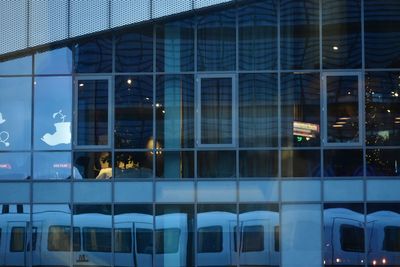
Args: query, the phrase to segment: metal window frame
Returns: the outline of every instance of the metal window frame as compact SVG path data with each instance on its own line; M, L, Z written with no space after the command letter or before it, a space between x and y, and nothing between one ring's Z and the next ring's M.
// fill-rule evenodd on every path
M212 73L208 74L200 74L196 75L195 96L195 143L196 148L232 148L236 147L237 143L237 121L238 117L237 110L237 85L236 87L237 75L235 74L225 74ZM231 107L232 127L231 131L232 135L231 139L231 143L225 144L204 144L201 142L202 138L201 133L201 119L202 115L201 106L201 80L208 78L214 79L223 78L230 78L231 80L232 88L231 86L232 98Z
M322 128L321 126L322 134L322 142L323 146L328 147L358 147L362 146L364 131L363 118L364 116L362 107L364 106L364 97L362 88L363 84L361 71L325 71L321 73L322 84L321 89L321 96L322 104L321 106L323 115L322 118ZM336 77L349 76L353 76L357 77L358 83L358 142L338 142L334 143L332 142L328 142L328 118L327 111L328 113L327 92L327 77L331 77L329 76Z
M111 142L112 138L111 137L113 133L112 127L111 127L113 119L113 112L112 114L113 106L112 83L112 75L90 76L78 75L74 77L74 109L73 113L74 121L73 125L74 129L73 130L74 134L73 149L110 149L112 145ZM78 98L79 80L107 80L108 82L108 114L107 122L108 124L107 135L108 133L107 140L107 145L78 145Z

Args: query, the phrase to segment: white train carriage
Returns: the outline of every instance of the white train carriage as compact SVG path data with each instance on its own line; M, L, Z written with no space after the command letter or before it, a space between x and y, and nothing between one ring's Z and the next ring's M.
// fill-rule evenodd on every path
M379 211L369 214L367 217L367 230L368 248L367 252L369 265L376 266L400 266L400 214L390 211Z
M364 215L345 208L333 208L324 210L324 266L334 266L365 265L365 244L364 240L365 232Z

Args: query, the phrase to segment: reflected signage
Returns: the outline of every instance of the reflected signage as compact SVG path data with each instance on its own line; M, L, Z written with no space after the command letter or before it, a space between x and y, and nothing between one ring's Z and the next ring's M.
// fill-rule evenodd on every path
M293 124L293 135L298 136L300 136L308 138L315 138L318 133L319 133L320 129L318 124L309 123L294 121Z

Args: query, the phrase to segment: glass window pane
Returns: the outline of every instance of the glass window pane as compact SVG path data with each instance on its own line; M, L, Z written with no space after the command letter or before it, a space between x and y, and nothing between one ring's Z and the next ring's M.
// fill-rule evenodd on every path
M35 74L70 74L72 70L72 52L71 48L67 47L55 49L53 50L40 52L35 54Z
M0 179L31 179L31 158L30 153L0 153Z
M277 204L239 204L239 233L240 239L235 239L240 252L239 256L240 266L279 266L280 258L279 215L279 208ZM237 250L235 246L235 253Z
M370 233L373 233L367 235L368 253L368 262L371 263L375 262L377 266L396 266L400 264L400 260L397 256L400 251L400 231L399 224L397 223L400 213L400 203L367 203L367 228Z
M199 151L197 155L198 169L198 177L203 178L226 178L235 177L236 175L235 167L236 163L235 156L236 155L235 151Z
M257 1L251 4L246 3L241 7L238 8L239 38L239 68L242 70L268 70L277 68L277 5L276 0L269 0L267 1Z
M109 116L108 112L109 94L109 80L101 79L93 80L77 79L78 89L78 101L77 106L78 110L77 127L77 145L84 145L88 146L93 145L109 145L109 139L108 133L109 127Z
M322 248L321 223L321 205L317 204L287 204L282 206L282 218L281 235L282 243L281 247L282 253L282 266L289 267L307 266L310 267L320 267L322 262L321 255Z
M31 111L32 82L32 78L0 78L0 91L1 95L0 100L0 150L28 150L31 146L31 119L32 109Z
M278 141L278 109L277 102L278 95L277 74L239 74L239 142L241 147L267 147L276 146Z
M365 36L365 59L367 68L400 68L400 47L395 44L400 43L400 2L396 0L364 0Z
M201 78L201 92L200 101L201 105L200 122L200 126L201 144L232 144L233 135L233 109L232 111L233 97L232 78Z
M41 248L46 247L46 250L38 249L32 253L32 265L40 265L69 264L70 260L71 244L71 211L70 206L66 204L54 205L49 205L33 205L32 219L33 223L33 228L37 231L33 233L39 237L36 242L38 243L36 247ZM51 255L54 257L49 257Z
M400 176L400 155L399 150L395 149L376 149L372 150L368 149L366 154L367 166L367 176Z
M112 157L110 152L74 152L74 160L73 175L74 179L108 179L112 178Z
M83 251L92 252L90 255L102 255L98 257L89 257L91 264L98 266L111 266L112 262L111 243L112 241L111 236L112 226L111 205L102 205L75 205L73 208L73 225L80 229L82 244L82 251L74 250L73 257L73 262L76 263L82 262L82 252ZM73 242L76 243L78 235L74 233L73 238ZM105 252L107 253L100 253Z
M90 40L81 42L75 45L74 58L74 64L75 72L80 73L108 73L112 71L112 39L109 37L97 37L95 38L91 38Z
M147 267L152 267L153 239L153 216L152 205L143 204L139 205L123 204L125 205L114 205L114 240L115 262L115 266L136 266L135 263L140 263L140 266Z
M240 177L276 177L278 174L278 151L239 151L239 159Z
M283 150L281 155L282 159L282 177L321 177L321 167L320 161L321 157L320 150Z
M280 4L281 39L281 69L319 69L319 0L282 0Z
M213 205L197 205L197 216L196 220L197 230L197 266L232 266L233 259L237 260L237 252L233 250L236 246L233 238L226 238L229 237L233 237L237 229L237 222L236 205L232 204L217 204Z
M120 152L115 154L115 178L149 178L153 177L153 154L152 150L147 152Z
M152 76L117 76L115 80L115 128L114 132L116 148L144 148L153 149L153 144L153 81Z
M71 178L71 152L35 152L33 160L34 160L33 167L33 179L67 179Z
M326 76L326 95L327 130L327 143L347 143L358 142L360 137L359 112L358 76Z
M194 153L190 151L179 151L175 152L171 151L157 151L156 154L157 161L156 166L156 177L161 178L173 178L177 179L182 178L194 178Z
M366 143L371 146L388 145L400 145L400 139L400 72L367 72L365 79L365 90L366 130Z
M365 234L364 211L363 204L356 203L352 204L341 203L339 204L334 203L324 204L324 255L324 265L329 266L340 265L344 263L348 266L364 266L365 262Z
M27 56L23 57L2 61L0 61L0 75L31 75L32 73L32 56Z
M156 205L155 234L155 266L165 267L170 266L194 266L194 231L193 227L194 223L194 209L193 205L182 204L184 205Z
M332 69L338 69L342 68L352 69L361 67L361 0L326 0L322 2L322 29L323 39L322 50L323 56L323 68Z
M281 111L282 121L282 146L297 147L320 146L320 77L319 73L299 74L283 73L281 76L281 103L282 107Z
M189 71L193 71L194 67L194 25L193 20L186 20L182 21L176 21L159 25L157 25L157 72L170 72Z
M60 150L71 149L71 132L72 110L72 77L36 77L34 84L35 99L34 108L34 148L40 150Z
M140 28L130 32L117 35L116 38L116 53L115 58L116 72L152 72L153 68L153 27L140 27Z
M157 140L162 148L168 149L169 148L194 147L194 84L193 75L166 75L164 76L157 76L156 106L157 132Z
M324 176L328 177L341 176L347 176L352 177L359 176L363 176L363 161L362 150L355 150L344 149L340 150L324 150Z
M236 40L235 9L225 9L222 11L214 12L204 16L200 16L198 19L197 32L197 66L199 71L223 71L234 70L236 66Z

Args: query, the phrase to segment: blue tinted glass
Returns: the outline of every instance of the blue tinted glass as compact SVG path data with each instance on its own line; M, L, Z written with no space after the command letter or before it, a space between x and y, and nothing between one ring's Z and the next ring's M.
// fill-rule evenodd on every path
M319 69L319 0L282 0L280 4L281 36L281 69Z
M35 74L70 74L72 70L72 52L70 48L66 47L53 50L42 52L35 54Z
M71 152L38 152L34 153L33 174L33 179L66 179L71 177Z
M321 177L321 172L320 163L321 155L320 150L284 150L281 155L282 159L282 177Z
M0 61L0 75L31 75L32 73L32 56L27 56L25 57L24 57L13 59L2 61Z
M31 160L30 153L0 153L0 179L30 179Z
M109 99L108 91L109 80L86 80L82 79L77 81L78 89L78 101L77 105L78 109L77 124L77 145L108 145L109 135L108 137L109 121L108 107Z
M351 1L345 0L326 0L322 2L322 30L323 38L322 42L323 64L323 68L335 69L344 68L361 68L361 0L355 0Z
M328 177L343 176L353 177L354 176L363 176L363 161L362 150L355 150L346 149L348 150L341 149L343 150L324 150L324 176Z
M281 95L282 137L282 145L290 147L316 146L320 146L320 77L319 73L311 74L299 74L285 73L281 75Z
M166 75L164 76L157 76L156 108L157 130L157 140L160 144L161 148L165 148L194 147L194 80L193 75Z
M235 9L230 10L228 9L221 11L212 13L198 18L197 41L197 65L199 71L213 71L220 70L225 71L230 70L234 70L236 65L236 52Z
M242 70L260 70L277 69L277 4L275 0L269 0L267 1L257 1L252 4L245 3L244 7L239 7L238 12L239 34L239 68Z
M153 145L153 80L152 76L117 76L115 80L115 148L147 148L151 149Z
M170 151L156 151L156 176L160 178L171 178L175 179L184 178L194 178L194 153L191 151L176 151L178 152Z
M400 72L367 72L365 79L365 89L366 130L366 141L368 146L391 145L399 145L400 143Z
M112 156L110 152L74 152L74 160L73 175L74 179L98 179L103 180L112 178Z
M240 151L239 156L239 171L241 177L276 177L278 174L278 151Z
M366 158L367 162L367 176L400 176L400 157L399 150L395 149L377 149L373 150L367 150Z
M0 78L0 95L1 93L0 102L0 150L23 150L30 149L31 145L31 112L32 78Z
M236 176L236 160L235 155L236 155L235 151L200 151L197 153L198 173L198 177L203 178L228 178Z
M400 68L400 47L396 44L400 43L400 2L397 0L365 0L364 3L365 9L364 13L365 19L365 59L367 68Z
M35 149L51 150L70 149L71 145L72 100L72 77L36 77L34 83L35 101L34 105L35 109L34 118L34 145Z
M130 32L117 35L116 40L116 57L115 55L116 72L151 72L153 69L153 27L141 27L140 29Z
M194 25L193 20L172 22L157 26L157 71L162 72L192 71L194 68Z
M277 99L278 95L277 78L277 74L240 74L239 79L239 141L241 147L261 147L276 146L278 141L278 127L277 123L278 119L278 112Z
M74 58L75 62L74 63L75 72L82 73L106 73L112 71L112 39L109 37L98 37L87 41L83 41L75 45Z

